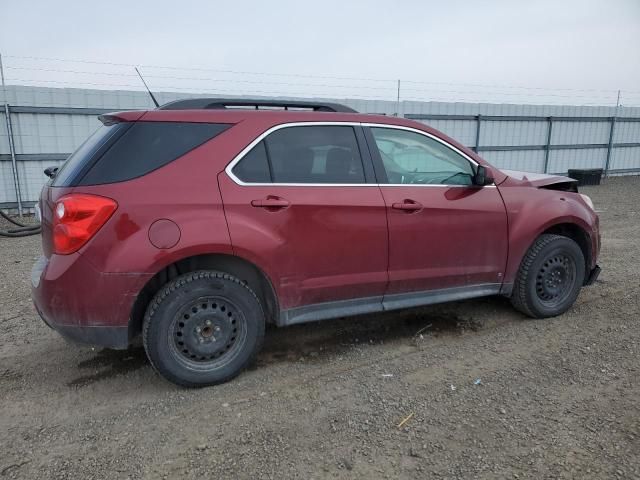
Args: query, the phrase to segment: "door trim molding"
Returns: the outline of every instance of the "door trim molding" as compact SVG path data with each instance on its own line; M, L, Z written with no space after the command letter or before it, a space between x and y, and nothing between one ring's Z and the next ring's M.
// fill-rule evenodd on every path
M489 283L476 285L424 291L395 294L320 303L283 310L280 313L277 325L284 326L335 318L403 309L460 300L500 294L502 283Z
M383 298L383 306L384 310L393 310L433 304L499 294L502 283L490 283L471 286L456 287L443 289L385 295Z
M283 326L314 321L379 312L383 310L382 304L383 296L361 298L319 303L283 310L280 313L278 325Z

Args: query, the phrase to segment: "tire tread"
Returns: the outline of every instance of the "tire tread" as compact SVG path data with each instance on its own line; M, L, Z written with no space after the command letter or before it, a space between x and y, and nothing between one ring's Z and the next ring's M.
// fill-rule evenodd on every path
M177 290L185 286L194 281L203 279L222 280L233 282L245 289L255 300L259 307L264 318L264 309L257 296L249 286L234 276L224 272L205 270L199 270L184 274L169 282L158 291L149 304L146 311L143 322L142 335L143 345L151 365L155 371L163 377L172 382L185 387L197 387L206 386L203 384L195 383L183 380L157 365L149 353L151 345L150 339L149 328L153 320L154 315L163 301ZM262 344L264 337L264 327L260 329L256 347L252 353L237 371L218 380L205 384L208 385L213 385L227 382L236 376L249 365L253 362Z
M567 237L554 234L544 234L539 236L527 252L524 257L519 268L514 284L511 297L511 303L515 309L528 316L534 318L538 318L541 316L534 312L527 298L527 282L532 265L542 250L550 244L560 239L567 239Z

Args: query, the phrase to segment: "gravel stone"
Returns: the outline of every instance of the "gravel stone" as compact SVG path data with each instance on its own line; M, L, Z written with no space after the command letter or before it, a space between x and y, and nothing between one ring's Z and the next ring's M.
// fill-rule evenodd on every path
M180 389L154 374L141 347L118 352L71 345L41 322L30 302L30 267L40 253L40 236L0 241L0 479L237 478L241 479L428 478L457 479L640 478L640 177L619 177L580 190L592 197L602 219L602 276L595 286L583 289L574 307L557 319L531 320L514 311L506 298L486 298L400 312L356 317L269 330L256 365L228 384L205 389ZM415 414L401 429L396 426L411 412ZM472 383L481 377L481 389Z

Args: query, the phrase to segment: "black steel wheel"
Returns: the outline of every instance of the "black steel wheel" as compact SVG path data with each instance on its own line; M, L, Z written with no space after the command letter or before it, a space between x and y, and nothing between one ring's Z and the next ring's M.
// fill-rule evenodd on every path
M265 322L263 310L256 296L247 285L234 277L220 272L198 271L178 277L159 292L148 308L143 327L143 340L147 354L154 368L166 379L183 386L204 386L224 382L234 377L253 360L262 342Z
M575 283L576 277L576 267L575 263L571 257L562 253L560 253L552 257L546 259L540 268L536 276L536 293L541 302L547 305L552 306L562 302L571 293Z
M216 363L222 363L235 354L235 350L241 347L246 333L246 321L242 313L233 303L226 299L218 296L211 296L197 298L189 302L175 314L171 325L172 335L170 346L177 360L194 369L205 368L210 368Z
M558 315L568 310L575 301L578 295L585 277L585 261L583 253L577 243L569 238L557 235L545 234L539 237L526 254L521 264L515 281L511 299L514 307L529 316L536 318L544 318Z

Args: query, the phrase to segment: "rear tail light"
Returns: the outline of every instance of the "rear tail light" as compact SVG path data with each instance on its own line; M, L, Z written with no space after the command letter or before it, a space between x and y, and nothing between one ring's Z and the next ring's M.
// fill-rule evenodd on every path
M53 211L53 236L54 252L62 255L73 253L82 247L105 223L111 216L117 208L117 203L112 199L95 195L83 194L70 194L61 198L55 203Z

